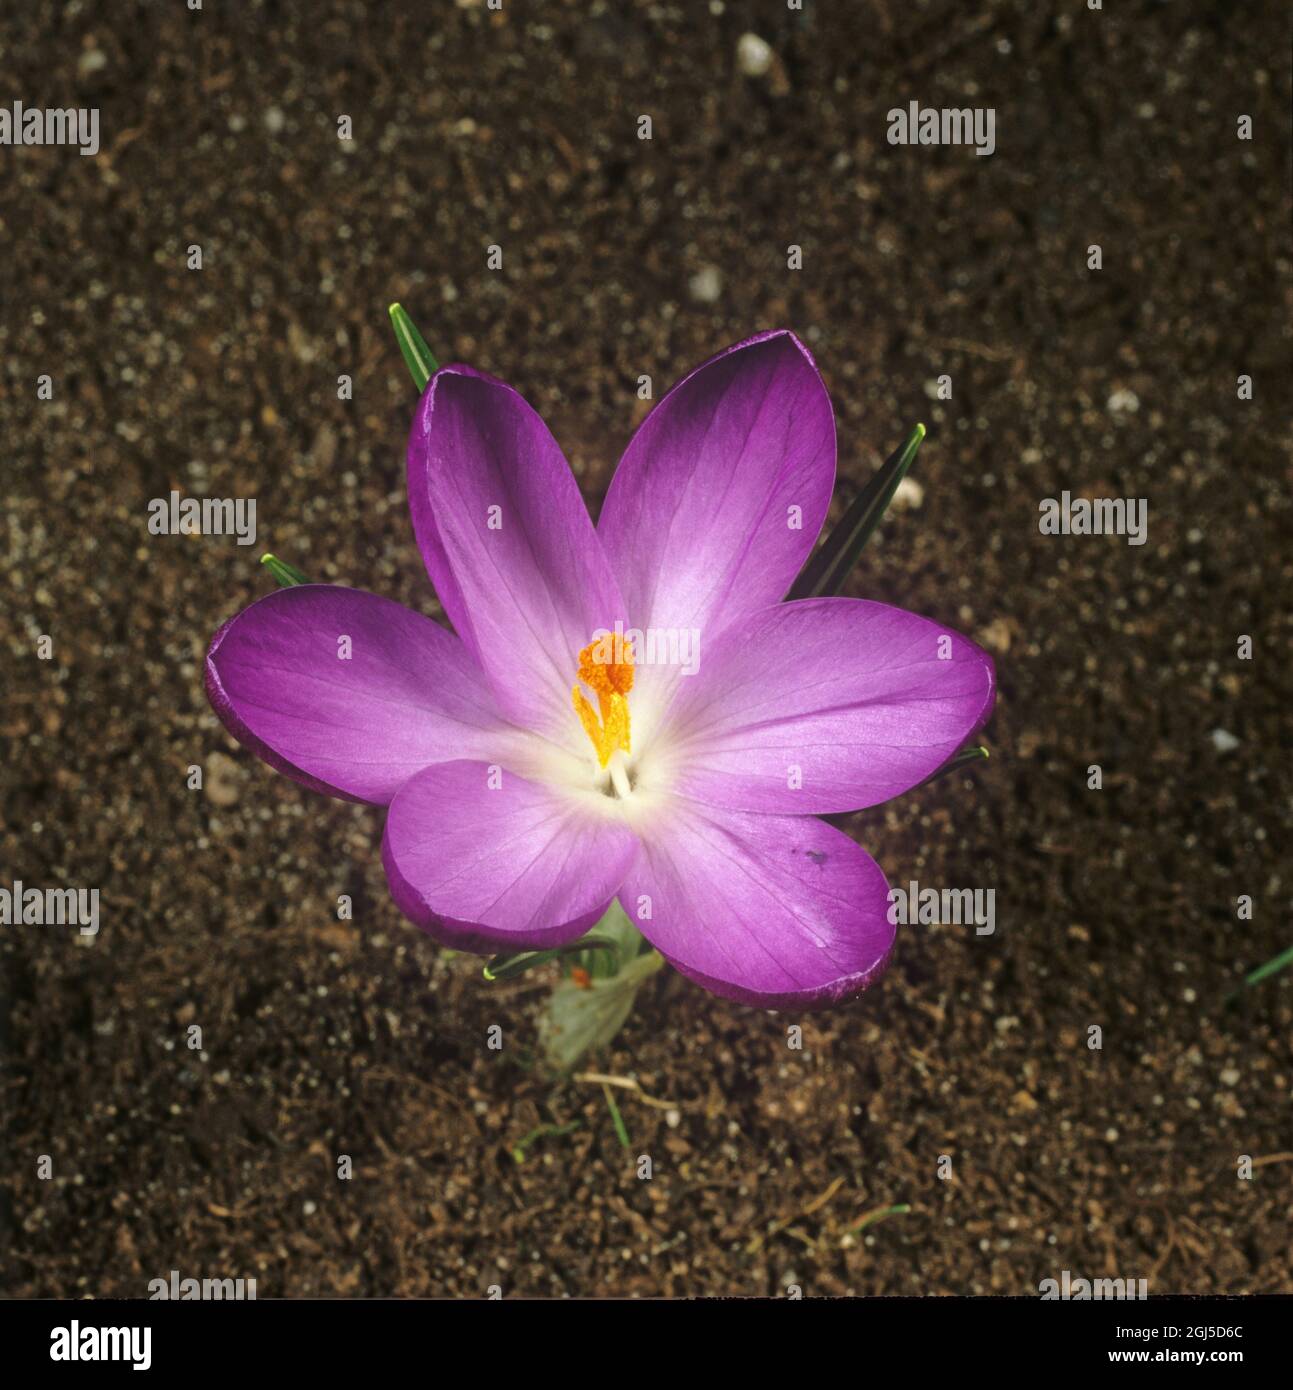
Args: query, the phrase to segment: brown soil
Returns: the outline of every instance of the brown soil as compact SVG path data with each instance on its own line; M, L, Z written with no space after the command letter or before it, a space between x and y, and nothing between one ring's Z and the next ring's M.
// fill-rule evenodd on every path
M4 744L0 881L101 887L104 926L93 941L68 928L2 927L7 1039L4 1291L14 1295L138 1295L158 1275L257 1277L260 1295L604 1294L1029 1292L1059 1272L1149 1278L1151 1291L1293 1291L1293 970L1222 1006L1243 974L1288 945L1289 499L1284 475L1290 302L1287 17L1281 5L953 3L659 4L372 4L144 5L17 6L0 38L3 99L101 108L103 150L5 149L0 234L7 547L0 582ZM730 1005L662 972L600 1066L677 1105L677 1121L623 1093L631 1149L620 1148L598 1085L546 1079L532 1056L544 979L488 986L474 957L447 957L396 914L379 867L380 812L307 794L230 743L201 693L201 655L219 622L269 588L259 551L435 612L405 512L402 452L414 395L385 323L399 298L444 359L462 358L514 382L553 425L595 507L636 417L639 373L664 385L699 359L762 326L793 326L817 352L840 418L842 498L923 418L922 508L890 514L851 590L946 619L994 649L1002 685L988 765L849 821L895 882L996 889L998 929L906 928L887 978L848 1009L798 1020ZM259 544L146 534L146 502L170 491L258 498ZM909 102L996 107L997 153L887 145L886 110ZM1038 502L1062 491L1149 499L1149 543L1038 535ZM740 77L735 46L748 28L781 55L767 78ZM509 1149L540 1124L573 1122L516 1163ZM722 275L716 302L697 303L689 282L706 265ZM356 921L333 919L340 892L355 895ZM851 1234L869 1211L911 1207ZM953 400L927 394L947 372Z

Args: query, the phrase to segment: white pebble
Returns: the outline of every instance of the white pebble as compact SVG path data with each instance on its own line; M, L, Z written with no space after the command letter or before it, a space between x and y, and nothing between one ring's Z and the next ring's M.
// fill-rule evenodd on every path
M723 284L721 274L715 267L707 266L690 278L689 290L693 299L702 303L715 303L722 293Z
M1228 731L1221 728L1216 728L1211 733L1210 737L1217 752L1224 754L1236 750L1240 745L1240 740Z
M923 505L924 495L923 485L909 477L904 477L900 482L894 494L891 505L898 510L917 510Z
M763 39L752 33L747 32L739 38L737 48L738 67L745 76L755 78L763 76L771 69L773 58L773 50Z

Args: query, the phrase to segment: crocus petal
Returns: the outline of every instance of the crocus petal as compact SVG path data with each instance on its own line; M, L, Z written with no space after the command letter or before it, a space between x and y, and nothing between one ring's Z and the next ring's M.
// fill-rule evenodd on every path
M615 473L597 526L636 629L698 630L708 642L728 623L781 599L809 556L830 504L835 468L835 427L830 399L810 354L792 333L780 331L761 335L731 347L692 372L664 396L633 437ZM640 673L635 707L649 703L648 689L671 683L672 673L659 668Z
M814 817L768 816L710 810L678 799L667 817L657 818L618 896L631 920L678 970L719 995L767 1008L828 1006L859 992L874 980L889 959L896 931L888 916L887 882L876 863L846 835Z
M825 814L849 811L883 802L913 787L942 766L989 717L995 696L992 659L971 641L929 619L879 603L842 597L779 604L742 620L705 651L697 675L683 680L661 736L678 792L710 804L760 812Z
M501 745L500 723L483 676L460 641L433 621L383 597L339 586L309 585L274 590L224 625L214 637L206 661L207 692L213 708L234 737L279 770L310 788L348 799L386 805L405 781L430 763L483 754Z
M597 809L590 810L569 795L481 762L461 761L430 767L407 782L390 806L383 843L383 860L393 897L405 915L445 945L482 953L558 946L579 937L598 921L615 895L638 851L638 839L620 820Z
M568 745L587 746L570 702L580 651L599 629L613 629L623 610L618 591L571 470L543 421L516 390L463 365L440 369L430 380L415 415L408 448L408 485L414 530L428 571L448 617L487 675L500 708L513 720Z

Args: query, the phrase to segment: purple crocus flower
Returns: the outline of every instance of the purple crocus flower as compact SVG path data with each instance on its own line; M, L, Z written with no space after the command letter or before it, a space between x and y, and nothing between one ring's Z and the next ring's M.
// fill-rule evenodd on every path
M770 1008L833 1004L865 988L886 965L894 940L884 873L851 838L817 817L883 803L935 773L989 717L995 696L992 660L973 643L930 620L877 602L843 598L781 602L810 553L832 498L836 452L832 405L810 354L792 333L777 330L734 345L689 374L660 401L627 446L595 529L569 466L543 421L514 389L465 365L444 366L426 384L410 435L407 475L414 534L454 633L388 599L346 587L311 584L270 592L218 631L206 659L209 700L231 733L281 772L326 794L388 807L382 855L393 898L408 918L445 945L489 954L574 942L619 898L630 919L677 970L724 997Z

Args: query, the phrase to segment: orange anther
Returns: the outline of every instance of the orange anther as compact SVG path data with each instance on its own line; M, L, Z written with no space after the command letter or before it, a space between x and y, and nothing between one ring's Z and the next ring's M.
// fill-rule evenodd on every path
M582 649L578 658L578 678L597 695L598 707L596 711L577 683L572 688L573 706L597 754L600 766L606 767L616 749L630 752L630 721L627 696L633 685L634 671L632 648L618 634L609 634Z

